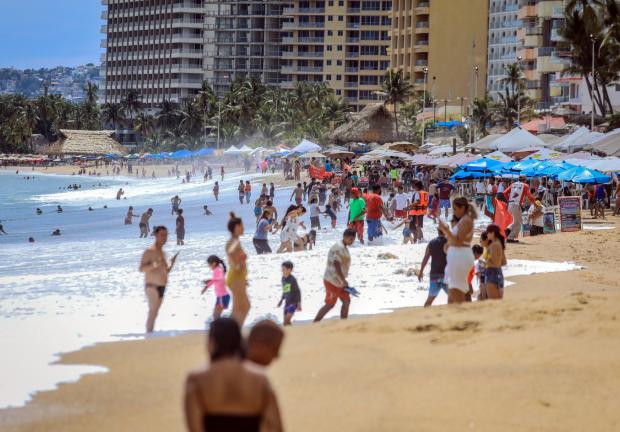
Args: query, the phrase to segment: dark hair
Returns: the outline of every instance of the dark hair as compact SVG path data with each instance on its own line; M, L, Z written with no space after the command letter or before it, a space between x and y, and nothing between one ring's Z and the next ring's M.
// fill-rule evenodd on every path
M482 232L480 236L480 240L482 240L487 241L488 240L488 236L486 232Z
M242 219L237 217L234 212L230 212L230 218L228 222L227 228L231 234L233 234L237 226L243 224Z
M153 210L154 209L150 208L146 211L149 212L153 212Z
M132 206L128 206L130 207L128 208L133 210L133 207Z
M417 181L415 184L415 187L421 190L424 186L422 182L421 181Z
M155 226L153 230L153 233L156 234L161 231L164 230L168 231L167 230L167 227L162 225L158 225L160 226Z
M273 206L273 202L270 200L269 199L266 203L267 206Z
M315 203L319 201L315 198L311 198L313 199L309 202L312 203L310 204Z
M182 209L178 209L177 212L177 214L181 215L183 212L183 210Z
M478 215L476 210L474 206L464 197L457 197L457 198L453 200L452 204L453 206L464 207L466 212L473 220L477 219ZM455 218L454 218L453 220L459 220Z
M377 184L376 184L374 185L373 186L372 191L375 192L379 192L380 194L381 190L381 186Z
M344 230L343 237L354 237L358 234L357 233L355 230L348 228Z
M294 264L290 261L286 261L282 263L282 267L289 268L287 269L293 270L294 266Z
M475 255L482 255L484 251L483 247L480 245L477 244L472 246L472 251L474 254Z
M228 357L240 356L242 351L241 343L242 341L240 327L236 320L229 318L218 318L210 324L208 339L213 345L213 351L211 354L211 360L213 361Z
M207 258L207 263L212 264L214 264L222 266L225 273L227 272L227 268L223 260L217 256L216 255L212 255Z
M501 244L503 249L505 249L505 236L503 235L501 230L499 226L494 224L492 224L487 227L486 231L487 235L489 233L493 233L495 237L499 240Z

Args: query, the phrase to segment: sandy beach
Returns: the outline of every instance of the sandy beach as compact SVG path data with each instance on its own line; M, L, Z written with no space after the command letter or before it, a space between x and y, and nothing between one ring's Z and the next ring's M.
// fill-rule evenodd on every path
M614 230L590 230L524 239L521 244L510 246L509 258L575 262L585 268L578 271L542 274L512 278L504 301L476 303L463 306L403 309L391 314L358 318L345 322L331 321L316 325L301 325L288 329L282 355L269 373L278 394L286 427L290 431L465 431L611 431L620 428L620 415L617 409L617 390L620 385L620 314L620 285L616 269L620 243L617 217L604 222L586 220L588 227L615 226ZM4 431L131 431L136 430L171 431L184 430L181 401L185 373L205 362L205 335L199 332L173 337L99 344L61 357L64 364L102 365L109 369L109 373L83 376L77 383L63 384L55 391L37 393L27 407L0 411L0 428Z

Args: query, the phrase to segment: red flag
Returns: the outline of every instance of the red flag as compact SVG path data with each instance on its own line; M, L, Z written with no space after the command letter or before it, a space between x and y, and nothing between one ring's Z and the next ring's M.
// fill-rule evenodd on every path
M499 226L503 234L505 229L512 224L513 220L512 215L509 213L507 204L503 201L495 199L494 203L495 207L494 217L494 221L493 221L495 225Z

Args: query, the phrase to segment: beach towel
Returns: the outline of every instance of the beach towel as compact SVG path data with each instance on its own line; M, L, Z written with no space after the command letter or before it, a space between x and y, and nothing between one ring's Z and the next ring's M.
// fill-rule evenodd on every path
M494 214L495 210L493 202L493 198L491 195L487 195L486 198L486 204L484 210L485 216L489 217L492 220L494 220Z
M310 165L308 169L309 171L309 176L313 179L323 180L323 179L331 177L334 174L331 172L326 172L326 171L324 167L318 168L311 165Z
M495 210L494 214L493 223L498 226L501 230L503 235L506 228L512 224L513 220L512 215L509 213L507 204L501 200L495 200Z

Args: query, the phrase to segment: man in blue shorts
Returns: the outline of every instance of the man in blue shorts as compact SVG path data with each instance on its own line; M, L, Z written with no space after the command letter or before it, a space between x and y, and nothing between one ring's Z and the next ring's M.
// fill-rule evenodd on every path
M447 262L446 254L444 251L444 247L447 241L446 237L438 230L438 236L429 242L418 274L418 280L421 282L423 278L423 273L428 261L432 258L431 262L430 277L429 293L426 301L423 307L430 307L438 294L442 289L447 295L448 291L448 287L444 280L445 274L445 269Z
M448 218L449 209L451 208L450 200L452 193L455 189L455 188L448 180L444 180L436 186L439 192L439 208L441 213L441 209L445 209L445 217Z

